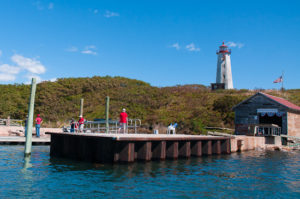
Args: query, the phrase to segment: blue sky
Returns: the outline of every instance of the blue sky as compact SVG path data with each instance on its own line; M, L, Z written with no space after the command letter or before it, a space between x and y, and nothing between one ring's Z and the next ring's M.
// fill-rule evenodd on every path
M209 85L215 81L217 57L216 52L217 48L224 41L230 45L232 50L231 58L233 75L234 87L239 89L270 88L280 88L279 84L272 83L284 70L284 83L286 88L299 88L300 82L300 1L230 1L201 1L181 0L159 1L155 0L143 1L99 1L75 1L60 0L38 1L33 0L23 1L11 0L0 2L0 84L26 83L33 76L42 81L65 77L122 76L142 80L147 82L154 86L171 86L181 84L200 84Z

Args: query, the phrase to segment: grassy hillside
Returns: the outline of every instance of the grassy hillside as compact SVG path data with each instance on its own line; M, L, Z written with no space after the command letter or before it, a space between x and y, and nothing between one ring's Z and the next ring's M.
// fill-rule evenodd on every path
M40 113L44 119L45 125L52 126L60 126L71 118L78 118L80 103L80 98L84 98L84 115L86 119L91 120L95 118L104 118L105 104L105 97L110 95L110 117L114 119L117 118L122 108L126 108L130 118L140 118L145 126L149 128L156 124L167 125L172 122L177 122L179 125L179 130L184 133L198 133L203 132L205 126L233 127L233 122L234 114L231 110L231 107L255 93L254 91L242 90L223 90L212 92L207 87L200 85L189 85L158 88L144 82L136 80L119 77L110 77L77 78L66 78L60 79L55 82L43 82L38 84L37 88L35 108L35 114ZM5 118L10 115L13 119L25 119L27 112L30 89L30 85L0 85L0 118ZM300 90L287 90L283 96L298 105L300 105ZM279 92L270 90L265 92L275 95L281 95Z

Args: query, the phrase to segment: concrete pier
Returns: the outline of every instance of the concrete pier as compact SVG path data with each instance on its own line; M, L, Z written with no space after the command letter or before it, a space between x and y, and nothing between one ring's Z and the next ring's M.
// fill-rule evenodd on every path
M226 137L216 136L186 135L165 135L143 134L108 134L86 133L55 133L46 133L51 135L50 154L53 157L60 157L92 162L103 163L131 162L138 161L160 160L169 159L188 158L191 156L199 157L203 155L210 155L227 154L231 153L230 146L230 138Z

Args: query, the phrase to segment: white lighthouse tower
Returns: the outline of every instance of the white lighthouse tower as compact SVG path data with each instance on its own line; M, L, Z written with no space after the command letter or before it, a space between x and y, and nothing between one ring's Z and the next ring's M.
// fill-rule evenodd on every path
M219 49L216 54L218 55L217 65L217 69L216 84L218 88L231 89L233 89L233 84L231 68L231 58L230 60L231 50L223 43L219 48Z

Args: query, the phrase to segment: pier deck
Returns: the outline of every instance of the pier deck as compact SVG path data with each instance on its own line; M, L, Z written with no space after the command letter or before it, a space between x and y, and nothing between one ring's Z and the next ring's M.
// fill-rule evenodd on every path
M15 136L0 136L0 145L24 145L25 143L25 137ZM45 137L37 138L33 137L32 140L32 145L49 145L50 143L50 137Z
M230 138L226 137L193 135L183 135L141 134L111 134L89 133L49 133L51 136L51 142L50 155L54 157L61 157L93 162L105 163L122 162L133 162L137 160L143 161L158 160L183 158L187 158L191 156L195 156L199 157L203 155L224 154L230 154Z

